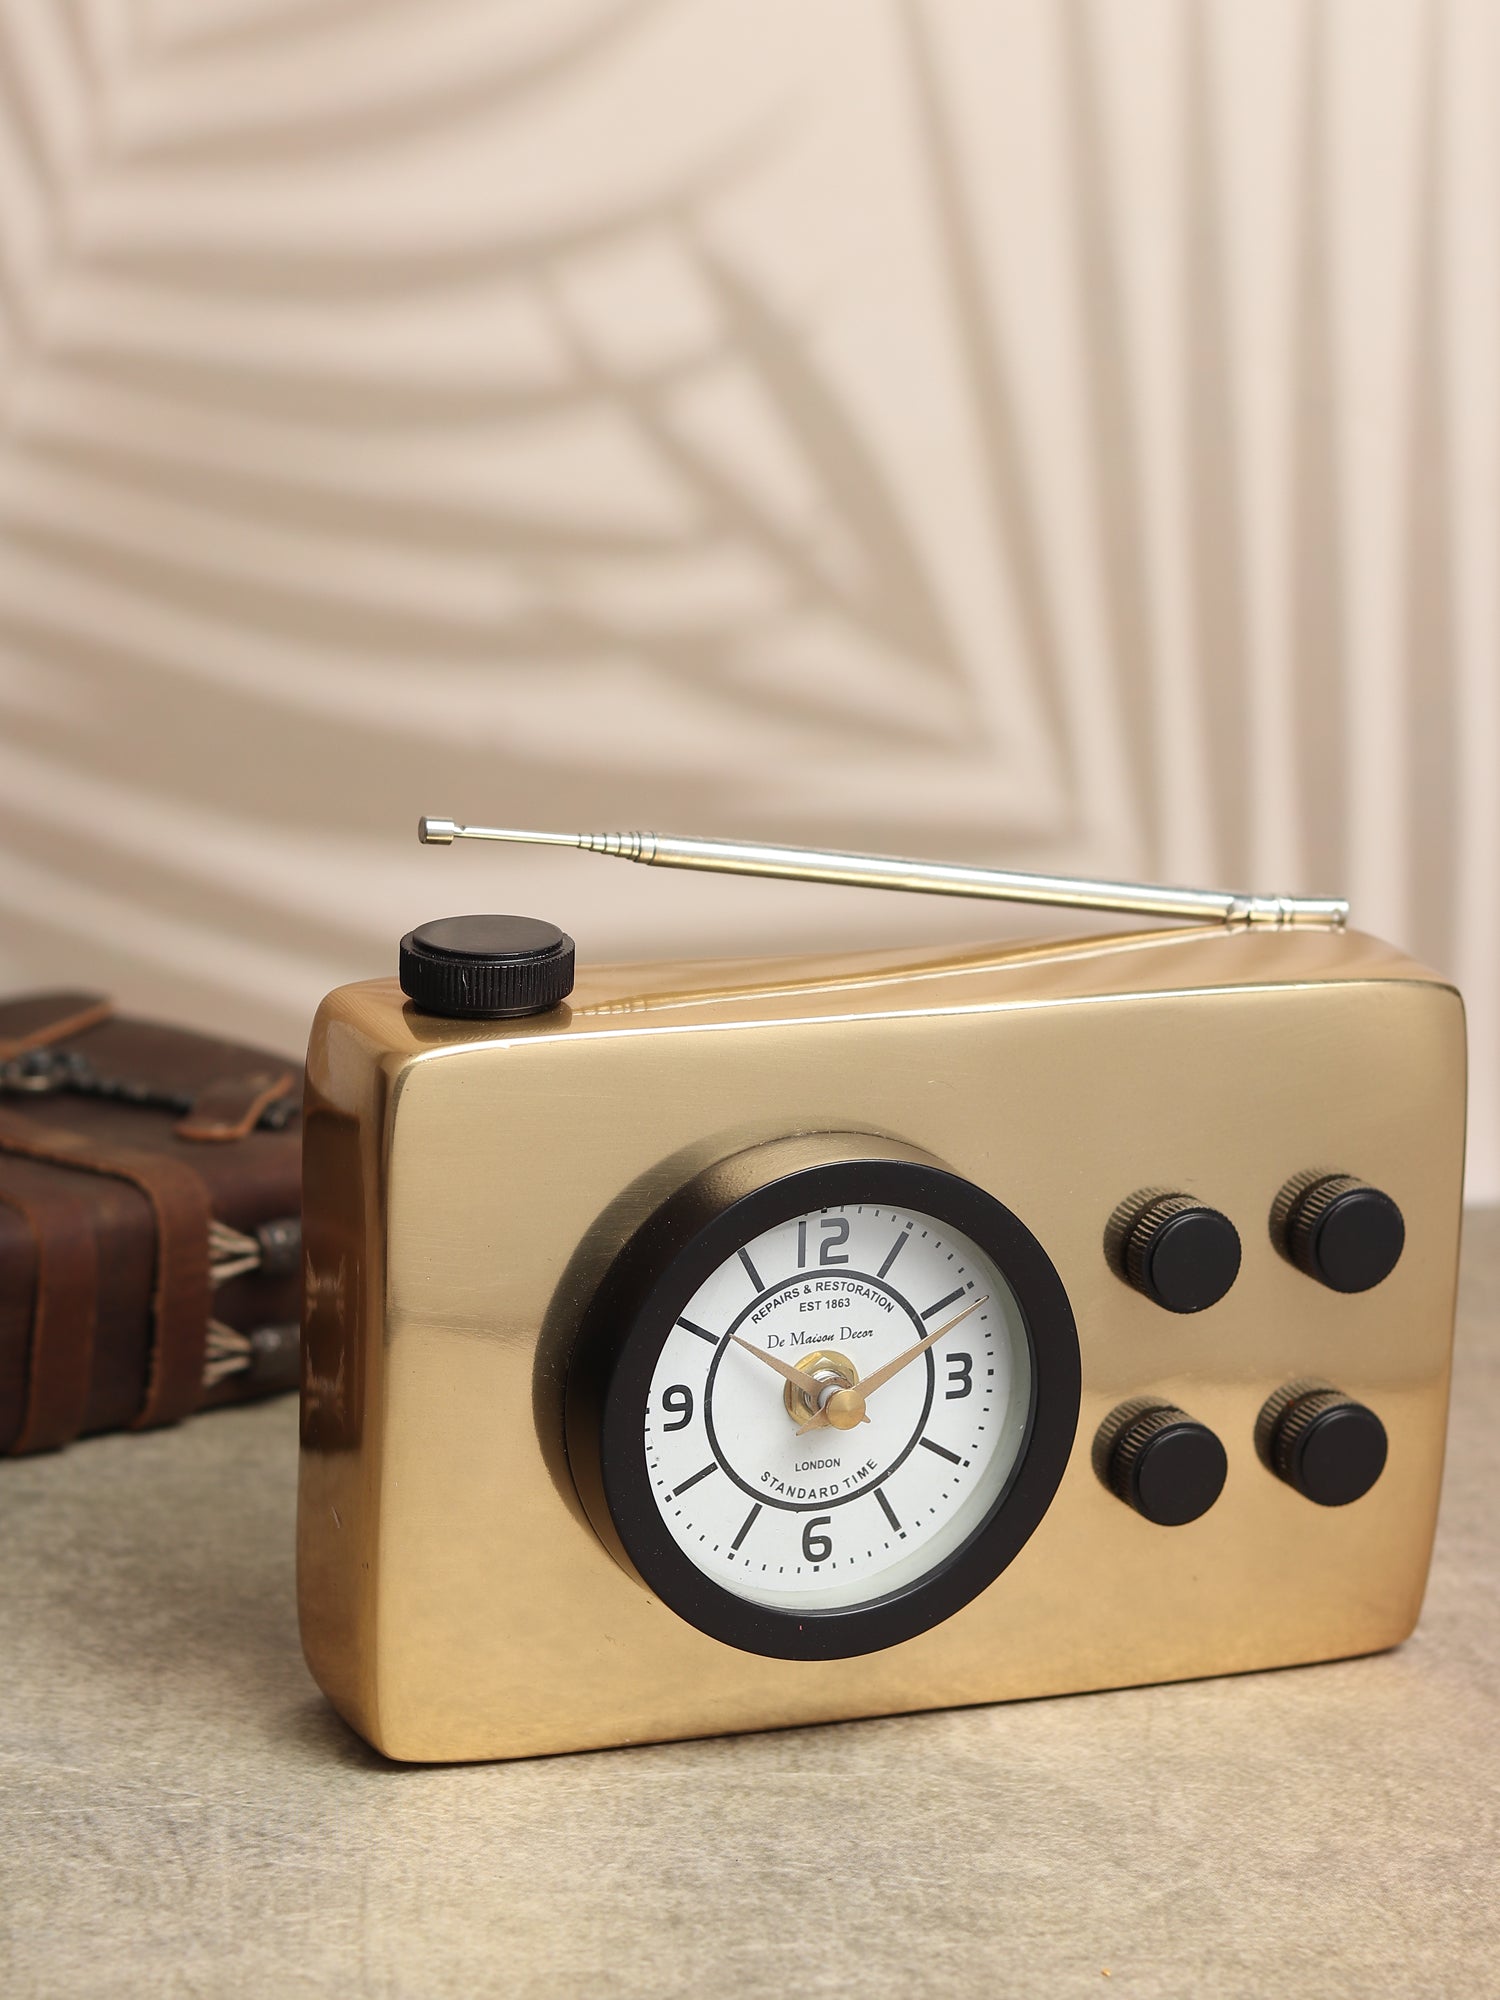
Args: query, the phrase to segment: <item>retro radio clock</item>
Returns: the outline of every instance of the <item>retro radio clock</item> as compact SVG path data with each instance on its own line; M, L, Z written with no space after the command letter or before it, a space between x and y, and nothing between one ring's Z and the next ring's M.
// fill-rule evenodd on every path
M424 925L401 942L400 977L341 988L319 1010L309 1053L305 1170L306 1309L299 1534L299 1605L307 1659L335 1706L382 1752L407 1761L502 1758L1198 1676L1345 1656L1391 1646L1412 1630L1425 1586L1443 1457L1462 1181L1465 1037L1458 994L1392 948L1346 929L1343 903L1074 882L934 864L650 836L541 836L424 820L422 838L543 839L650 863L1039 902L1181 920L1183 927L1003 949L574 968L572 940L536 919L463 916Z

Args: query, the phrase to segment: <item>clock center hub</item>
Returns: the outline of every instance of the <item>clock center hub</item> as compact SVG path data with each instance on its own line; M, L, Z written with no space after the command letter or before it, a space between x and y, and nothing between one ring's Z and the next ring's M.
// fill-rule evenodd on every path
M829 1425L838 1430L849 1430L867 1420L864 1394L857 1388L842 1388L828 1391L823 1406Z
M863 1417L863 1399L857 1392L858 1368L844 1354L834 1351L815 1351L800 1358L794 1366L810 1379L805 1390L790 1382L786 1384L783 1399L788 1415L799 1428L813 1419L827 1406L829 1423L840 1429L850 1428ZM859 1413L852 1417L835 1415L833 1406L850 1393L859 1401Z

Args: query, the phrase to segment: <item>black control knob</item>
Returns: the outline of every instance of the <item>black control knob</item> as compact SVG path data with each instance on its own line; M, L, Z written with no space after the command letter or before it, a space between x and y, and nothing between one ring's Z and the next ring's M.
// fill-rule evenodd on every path
M1137 1197L1113 1226L1115 1267L1133 1287L1167 1310L1182 1314L1198 1313L1222 1299L1233 1285L1241 1263L1241 1242L1233 1223L1222 1213L1185 1194L1155 1192Z
M1273 1231L1288 1258L1310 1277L1341 1293L1359 1293L1373 1288L1389 1276L1402 1254L1405 1236L1404 1219L1395 1201L1378 1189L1344 1172L1301 1175L1283 1189L1272 1211Z
M1264 1407L1256 1430L1262 1457L1279 1478L1320 1506L1344 1506L1364 1496L1379 1479L1387 1460L1388 1440L1382 1421L1370 1409L1333 1388L1293 1384L1275 1394Z
M1202 1517L1218 1499L1227 1477L1227 1457L1221 1441L1211 1430L1176 1407L1165 1404L1124 1405L1102 1426L1096 1446L1096 1460L1111 1491L1145 1518L1158 1525L1180 1526Z
M558 1005L573 990L574 940L547 921L508 915L470 915L432 921L416 928L400 941L399 970L401 988L422 1011L454 1018L507 1018L539 1013Z

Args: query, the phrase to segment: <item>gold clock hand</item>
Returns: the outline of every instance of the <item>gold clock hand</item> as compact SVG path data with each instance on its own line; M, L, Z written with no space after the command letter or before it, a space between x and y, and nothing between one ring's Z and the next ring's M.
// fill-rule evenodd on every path
M809 1394L819 1386L808 1373L780 1360L770 1353L760 1349L734 1333L731 1338L746 1351L769 1366L804 1393Z
M859 1385L861 1392L867 1396L890 1379L930 1346L988 1301L988 1295L982 1295L937 1329L862 1380Z
M837 1428L851 1428L863 1417L865 1400L949 1331L988 1301L988 1295L982 1295L941 1326L851 1388L835 1390L818 1413L798 1429L799 1436L815 1428L831 1425Z

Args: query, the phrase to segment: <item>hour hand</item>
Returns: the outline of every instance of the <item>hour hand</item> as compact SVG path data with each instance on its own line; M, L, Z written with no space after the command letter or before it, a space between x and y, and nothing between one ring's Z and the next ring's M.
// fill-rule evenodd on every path
M817 1386L807 1373L779 1359L772 1354L753 1345L737 1334L731 1334L731 1339L806 1394Z

